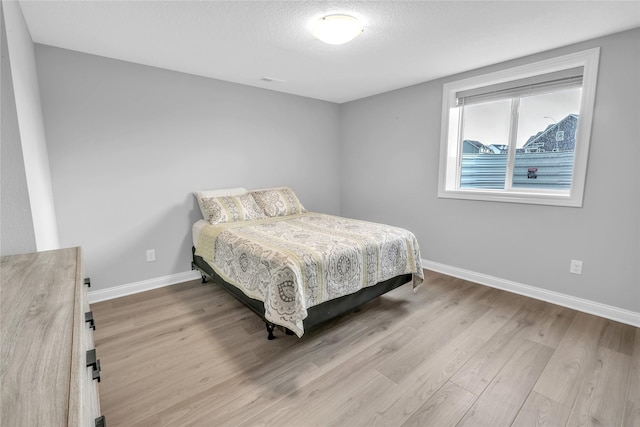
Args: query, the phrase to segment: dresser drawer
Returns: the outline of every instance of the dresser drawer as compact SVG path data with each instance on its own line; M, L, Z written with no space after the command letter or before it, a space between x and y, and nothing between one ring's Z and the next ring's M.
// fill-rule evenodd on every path
M89 366L85 363L83 400L84 404L84 420L87 425L95 426L95 419L100 416L100 408L98 388L99 380L94 378L94 372L99 366L99 355L95 354L95 357L97 366ZM87 285L83 286L82 300L83 324L83 347L85 351L85 360L88 352L92 351L96 353L93 337L93 329L90 323L86 322L85 313L90 313L90 307L88 302L87 289Z

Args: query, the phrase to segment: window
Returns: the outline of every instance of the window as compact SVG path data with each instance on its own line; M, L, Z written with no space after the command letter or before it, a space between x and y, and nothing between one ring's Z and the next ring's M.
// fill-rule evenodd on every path
M570 206L582 206L591 124L595 94L599 50L598 48L532 64L445 84L443 90L443 108L439 187L439 197Z

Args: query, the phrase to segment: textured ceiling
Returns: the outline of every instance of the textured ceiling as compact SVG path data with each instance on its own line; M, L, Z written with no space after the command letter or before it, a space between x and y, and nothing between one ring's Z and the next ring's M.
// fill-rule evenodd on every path
M324 100L341 103L604 35L640 26L640 1L174 1L19 1L34 42L137 63ZM331 13L346 13L360 18L366 26L363 34L350 43L339 46L326 45L312 37L309 31L312 20Z

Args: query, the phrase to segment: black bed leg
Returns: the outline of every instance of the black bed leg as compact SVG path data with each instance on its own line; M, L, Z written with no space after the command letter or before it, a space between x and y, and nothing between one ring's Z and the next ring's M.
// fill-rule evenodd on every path
M202 276L202 283L207 283L207 278L203 273Z
M271 323L265 322L266 328L268 332L268 340L272 340L276 338L275 337L273 333L273 331L275 327L275 325Z

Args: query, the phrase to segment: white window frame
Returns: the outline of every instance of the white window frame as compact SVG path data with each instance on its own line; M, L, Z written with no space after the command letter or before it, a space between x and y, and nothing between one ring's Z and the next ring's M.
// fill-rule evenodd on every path
M441 126L441 135L438 198L446 198L534 204L576 207L582 207L594 106L599 58L599 47L567 55L444 84L443 89L443 110ZM459 143L459 117L456 96L458 92L564 70L583 66L583 77L582 92L574 155L574 167L570 192L524 188L496 189L479 189L459 188L458 164L463 153Z

